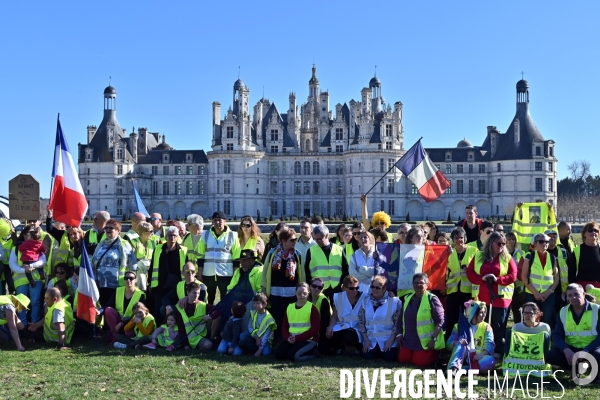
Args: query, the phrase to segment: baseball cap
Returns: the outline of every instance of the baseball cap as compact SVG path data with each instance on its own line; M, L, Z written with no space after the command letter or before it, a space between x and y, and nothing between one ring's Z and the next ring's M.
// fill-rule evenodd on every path
M251 249L245 249L241 251L240 255L239 260L246 259L251 259L255 260L256 258L256 253Z
M544 234L547 235L553 234L558 235L558 232L554 229L549 229L545 231Z
M221 211L217 211L215 212L214 212L211 218L212 219L226 219L226 214Z

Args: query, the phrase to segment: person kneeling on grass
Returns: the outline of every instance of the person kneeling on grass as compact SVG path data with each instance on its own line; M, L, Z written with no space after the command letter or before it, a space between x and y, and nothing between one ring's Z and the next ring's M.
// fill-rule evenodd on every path
M57 343L60 350L65 349L66 345L70 343L73 333L75 325L71 306L63 300L59 288L51 288L46 291L44 298L47 308L47 310L44 318L28 326L29 331L34 332L35 336L39 337L43 331L43 336L46 342L53 343ZM38 329L44 327L41 333Z
M138 349L142 346L151 342L150 336L155 330L155 318L150 314L148 309L142 302L138 302L133 307L133 311L134 317L124 326L125 335L121 334L117 334L115 338L117 340L114 344L115 348L120 349L133 348ZM127 333L133 331L133 335Z
M307 283L303 282L296 285L296 295L297 301L288 306L284 318L282 330L283 340L275 350L275 354L276 358L282 360L286 359L290 361L302 361L309 360L313 358L312 352L318 345L320 327L320 317L319 312L313 304L308 301L309 287Z
M271 349L274 332L276 325L275 321L271 314L267 311L267 296L263 293L257 293L253 299L254 310L250 310L250 318L247 330L240 335L240 347L254 352L254 356L258 357L262 355L267 356L271 355Z
M221 334L222 339L217 350L221 354L233 354L234 356L238 356L242 354L242 350L240 346L240 335L242 332L242 319L246 311L245 305L239 301L234 301L232 305L231 316L226 323L223 331Z
M461 369L478 369L480 374L489 370L492 370L495 366L495 359L491 356L494 352L494 341L492 329L484 320L487 310L485 303L471 300L465 303L465 309L466 319L463 315L459 320L458 324L455 324L451 334L447 341L446 346L447 350L452 351L448 365L448 370L451 370L454 375Z
M30 300L23 294L19 294L15 295L4 295L0 296L0 348L8 342L10 336L15 344L16 348L20 351L25 351L25 348L22 346L20 338L20 331L25 338L28 334L23 324L19 319L17 313L23 310L27 310L27 306L30 304Z
M176 307L177 313L175 313L179 334L175 342L167 347L166 351L174 351L177 347L182 346L187 350L193 348L199 347L204 350L210 350L214 347L211 340L207 338L210 328L211 337L216 337L216 332L219 328L220 312L214 308L214 306L203 302L198 299L201 291L201 285L196 282L192 282L186 285L187 300L183 306L181 300ZM167 306L166 309L167 314L174 311L171 306Z

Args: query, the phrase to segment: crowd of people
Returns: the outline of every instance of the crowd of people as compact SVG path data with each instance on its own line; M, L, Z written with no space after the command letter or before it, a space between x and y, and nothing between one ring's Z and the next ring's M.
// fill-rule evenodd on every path
M363 196L363 222L339 226L332 237L323 220L302 220L299 233L281 221L265 243L252 216L242 216L237 233L228 225L225 213L216 211L207 230L201 215L189 215L186 225L180 221L163 222L161 214L133 214L131 230L122 233L122 224L102 210L93 215L93 227L88 232L53 221L50 209L44 232L39 221L29 221L17 235L7 219L0 224L2 244L0 279L0 347L11 341L22 352L28 341L45 341L66 349L74 335L87 336L91 326L76 317L79 269L85 252L90 259L99 291L97 326L105 342L119 349L200 349L238 356L245 352L258 357L272 355L281 360L300 361L322 356L346 354L410 364L420 368L440 365L441 354L447 351L447 369L475 368L486 372L502 362L507 374L548 365L569 367L574 353L585 350L600 362L600 308L588 293L600 287L599 225L593 221L582 227L582 244L574 246L569 223L560 222L556 228L532 235L530 250L522 251L513 232L504 234L504 226L479 219L475 205L466 207L466 217L448 234L440 231L433 221L422 225L400 224L395 235L389 231L392 222L385 212L376 212L369 221ZM417 272L412 278L413 289L396 291L389 287L387 274L381 267L377 242L401 245L440 245L450 247L445 290L429 291L429 276ZM518 346L526 340L548 350L532 362L522 359ZM507 323L512 310L514 325L507 333Z

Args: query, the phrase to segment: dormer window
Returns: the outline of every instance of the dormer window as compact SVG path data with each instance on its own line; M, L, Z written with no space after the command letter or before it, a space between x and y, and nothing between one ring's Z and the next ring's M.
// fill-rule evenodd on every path
M188 162L192 162L192 155L190 154L186 154L186 161Z
M122 148L118 148L116 153L117 153L116 157L118 158L116 159L122 160L123 158L123 150Z
M535 151L535 155L537 156L541 156L541 148L540 146L536 146Z
M233 138L233 127L231 126L227 126L226 131L226 138L231 139Z
M270 136L270 140L273 141L277 141L279 140L278 129L271 129Z
M169 155L167 154L163 154L163 163L169 163Z
M445 157L446 160L449 161L450 161L452 157L451 156L451 152L446 152Z

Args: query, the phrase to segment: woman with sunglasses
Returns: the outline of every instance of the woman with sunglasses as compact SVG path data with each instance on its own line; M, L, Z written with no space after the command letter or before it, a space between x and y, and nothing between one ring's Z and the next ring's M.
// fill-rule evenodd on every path
M140 302L144 303L146 299L145 293L137 288L136 281L137 277L135 271L127 271L124 276L125 286L117 288L114 295L105 306L104 312L106 324L109 329L109 333L106 338L107 342L112 343L117 340L117 335L122 334L133 335L133 330L130 334L123 329L134 315L134 305Z
M79 267L81 262L81 254L83 250L83 240L85 233L81 228L77 227L69 227L67 230L68 237L70 244L70 248L67 262L70 268Z
M577 282L585 288L589 283L600 289L600 248L599 243L600 227L597 222L589 222L583 227L581 235L582 237L582 243L574 248L573 253L568 262L569 272L569 283Z
M354 348L355 354L359 353L361 349L359 332L357 327L358 323L358 314L360 310L364 296L363 292L359 291L359 282L357 278L351 275L347 275L343 281L342 292L333 294L334 303L331 317L325 335L330 341L330 346L333 352L337 355L341 355L344 350L349 346Z
M508 312L511 302L518 268L506 248L506 240L503 234L493 231L489 236L482 250L477 253L467 268L467 277L472 284L472 297L486 303L488 312L492 312L491 326L493 330L496 352L503 348L502 341L505 335ZM488 282L491 283L492 294L488 288ZM494 358L500 358L500 353L495 353ZM491 303L491 294L495 296Z
M280 231L279 236L280 244L268 253L264 264L261 284L263 292L268 296L271 307L270 311L277 325L275 332L275 339L281 336L281 329L285 313L288 306L296 301L296 289L297 285L305 280L304 271L301 254L295 247L297 240L297 235L294 229L286 229Z
M321 322L320 325L318 351L316 355L322 354L326 355L330 353L330 348L329 341L327 338L326 333L331 317L332 312L331 305L328 298L323 293L324 283L322 279L317 277L311 279L309 301L316 307L319 312Z
M387 280L384 276L378 275L373 278L370 286L371 292L363 301L360 309L358 313L358 322L357 327L362 339L362 351L361 356L366 359L372 359L379 356L388 361L393 361L396 357L396 325L402 310L402 303L397 297L389 296L387 288Z
M238 230L238 239L241 250L247 249L254 250L258 257L258 258L262 260L265 249L265 244L260 235L261 231L252 217L248 215L241 217L241 220Z
M525 287L525 302L532 302L537 304L541 309L543 313L542 321L552 327L555 320L555 291L560 282L557 261L554 255L548 253L549 237L544 234L538 234L534 236L534 250L527 255L523 261L521 279Z
M375 237L369 232L360 232L359 240L361 247L353 253L350 262L350 268L349 273L354 276L359 280L359 290L364 293L369 293L369 289L373 279L378 274L382 274L383 270L380 268L375 266L375 260L378 256L375 245Z
M71 285L71 277L72 271L67 264L61 263L56 265L55 270L55 277L49 280L47 284L47 289L55 287L58 281L64 281L67 287L68 293L66 294L73 296L74 292ZM64 300L66 295L63 295Z
M367 201L367 194L360 196L361 203L362 221L364 225L366 230L369 230L377 228L381 229L388 238L387 243L393 243L394 239L392 234L386 231L391 225L391 219L389 215L383 211L379 211L374 213L370 222L368 218Z

